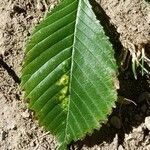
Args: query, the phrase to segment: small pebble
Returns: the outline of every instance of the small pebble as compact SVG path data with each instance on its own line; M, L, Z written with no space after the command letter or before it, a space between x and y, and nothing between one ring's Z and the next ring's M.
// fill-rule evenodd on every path
M147 108L147 107L144 103L141 108L141 110L144 114L146 112Z
M38 10L42 10L43 8L43 7L42 3L38 1L37 4L37 8Z
M143 131L142 124L140 124L142 125L136 128L133 128L133 132L140 133Z
M150 130L150 116L148 117L146 117L145 120L145 125L148 130Z
M26 111L22 113L22 117L25 118L29 118L30 116L30 112L29 114L28 108Z
M4 131L0 131L0 141L1 141L5 140L7 133Z
M54 9L55 5L53 4L50 5L50 10Z
M41 1L38 1L37 4L37 9L43 12L44 10L45 12L45 7Z
M110 121L111 121L111 123L115 128L120 129L121 127L121 121L119 117L115 116L113 116Z
M123 146L121 145L119 145L118 150L124 150Z
M35 147L36 145L35 141L31 141L30 144L31 147Z
M133 139L134 137L133 138L132 134L125 134L125 137L126 141L129 141Z
M7 130L16 130L17 128L16 124L13 122L9 122L11 123L7 124Z

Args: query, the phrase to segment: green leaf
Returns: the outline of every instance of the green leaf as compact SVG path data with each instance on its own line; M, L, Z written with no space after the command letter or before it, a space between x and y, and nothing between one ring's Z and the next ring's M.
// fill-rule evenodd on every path
M100 124L107 120L107 115L110 114L117 98L117 94L115 86L114 87L117 69L114 57L114 51L109 41L104 32L103 27L99 24L88 0L63 0L52 12L47 15L46 19L41 22L36 28L26 46L26 56L22 71L22 81L21 86L25 91L25 95L29 102L30 108L35 111L39 119L40 124L57 137L60 145L60 150L64 150L71 141L76 141L83 138L87 134L92 133L94 129L100 129Z

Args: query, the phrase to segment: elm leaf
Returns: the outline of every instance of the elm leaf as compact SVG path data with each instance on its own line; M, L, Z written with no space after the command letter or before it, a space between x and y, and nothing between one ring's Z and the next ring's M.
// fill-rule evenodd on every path
M47 17L37 26L27 43L25 52L26 54L22 71L22 80L21 85L25 92L26 99L29 99L29 105L30 109L34 110L39 120L40 125L44 126L46 130L47 130L54 134L58 140L59 144L59 149L63 150L67 149L67 145L72 141L76 141L85 137L86 134L92 133L94 129L99 129L102 123L107 120L108 115L111 113L113 107L115 107L115 102L117 99L117 94L115 86L115 82L117 70L117 67L114 56L114 51L111 44L106 36L103 28L97 19L88 0L63 0L52 12L48 13Z

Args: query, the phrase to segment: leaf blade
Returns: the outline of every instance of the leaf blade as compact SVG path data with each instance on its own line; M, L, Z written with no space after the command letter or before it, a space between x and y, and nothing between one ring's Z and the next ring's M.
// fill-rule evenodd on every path
M106 36L102 27L97 20L95 15L88 0L64 0L51 15L48 15L46 19L36 29L27 45L25 62L22 72L22 86L25 90L27 99L30 99L30 108L35 111L39 118L41 125L52 132L58 139L61 146L59 147L66 147L72 140L76 141L94 130L99 128L101 123L107 119L107 115L111 113L112 108L115 106L115 102L117 98L117 93L114 84L114 78L116 78L117 66L114 57L114 52L111 45ZM65 13L63 17L63 9ZM60 23L58 26L56 22Z

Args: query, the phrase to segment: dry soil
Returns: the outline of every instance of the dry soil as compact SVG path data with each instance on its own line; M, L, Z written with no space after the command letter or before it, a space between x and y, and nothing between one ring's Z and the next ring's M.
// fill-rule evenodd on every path
M50 133L46 133L38 124L34 116L33 112L27 109L27 104L23 97L23 93L19 88L21 68L24 56L24 52L23 49L25 42L30 35L34 26L43 18L46 10L44 3L39 3L35 0L0 0L0 106L1 104L0 113L0 150L55 150L57 145L54 137ZM92 135L88 136L83 140L75 143L69 149L84 150L128 150L150 150L150 76L146 75L142 77L140 71L138 73L138 80L135 80L130 66L126 71L121 71L119 76L120 86L118 93L126 99L117 104L117 108L113 112L109 119L108 123L104 125L99 131L95 131ZM149 54L150 34L150 3L143 0L99 0L98 2L101 6L115 28L118 34L117 39L121 44L123 48L132 49L131 45L135 45L136 51L140 51L141 47L144 47ZM51 10L58 2L57 0L48 0L48 6Z

